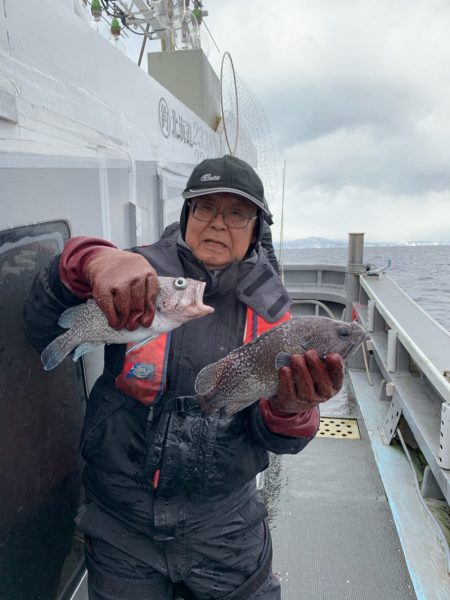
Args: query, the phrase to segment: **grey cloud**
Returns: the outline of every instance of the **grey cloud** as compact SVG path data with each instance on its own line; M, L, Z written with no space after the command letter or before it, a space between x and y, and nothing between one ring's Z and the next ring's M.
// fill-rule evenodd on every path
M234 31L236 35L226 41L238 71L252 88L264 107L280 157L287 157L286 215L285 226L292 236L321 235L332 237L334 229L344 232L368 226L373 239L448 239L450 228L450 155L447 148L450 135L450 111L448 107L450 50L448 27L450 20L450 4L445 0L401 0L397 2L365 0L289 0L274 15L272 2L251 0L245 6L250 15L244 34L236 25L241 9L241 2L231 0L220 5L220 24L229 17L224 31ZM274 207L278 223L280 202L277 198ZM252 138L260 141L255 130Z
M443 150L443 140L433 139L411 132L402 136L394 135L378 140L373 136L370 128L359 130L357 135L344 130L335 136L325 137L312 142L291 147L286 154L291 158L290 167L300 188L305 189L316 186L335 191L350 185L370 188L393 194L413 194L444 191L450 189L450 158Z
M321 137L343 128L357 128L365 126L371 126L378 136L390 135L394 132L403 132L434 108L413 89L399 85L381 86L376 85L371 87L358 85L358 82L345 82L332 87L324 83L313 86L293 85L272 91L262 98L271 124L274 137L280 147L288 146L295 142L307 141Z

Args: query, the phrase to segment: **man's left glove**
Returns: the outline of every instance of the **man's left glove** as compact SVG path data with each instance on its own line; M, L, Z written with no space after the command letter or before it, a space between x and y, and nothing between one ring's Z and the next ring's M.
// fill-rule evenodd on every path
M110 326L118 330L127 327L130 331L135 330L138 326L149 327L153 320L155 312L154 303L159 290L159 285L156 272L146 259L141 255L113 248L102 248L85 262L83 271L84 275L92 290L92 296L107 317Z
M96 238L76 237L70 239L66 244L59 260L59 275L63 284L78 297L84 299L93 298L105 314L111 327L118 329L125 327L132 331L139 326L149 327L153 320L155 311L154 306L155 299L159 291L159 284L155 270L144 257L136 253L120 250L108 241Z

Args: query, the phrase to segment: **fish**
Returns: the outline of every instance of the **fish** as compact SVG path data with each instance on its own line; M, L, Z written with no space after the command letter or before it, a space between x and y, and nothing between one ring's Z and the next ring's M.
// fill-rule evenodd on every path
M354 353L367 336L364 330L356 322L350 323L320 316L303 316L293 318L265 332L250 342L232 351L223 358L203 368L197 375L194 385L197 399L205 418L224 407L226 414L231 415L236 413L262 398L268 398L276 394L279 380L278 370L283 366L289 366L291 354L303 354L306 350L314 349L318 352L320 359L331 353L338 353L344 360Z
M109 326L106 316L93 299L84 303L70 308L63 312L58 322L61 327L68 330L53 340L41 353L41 359L44 370L48 371L55 368L67 356L75 349L73 360L75 361L85 354L94 350L104 344L134 344L127 350L127 354L151 340L162 334L170 331L191 320L202 317L214 312L213 308L203 303L203 295L206 283L188 278L180 277L158 277L160 289L155 301L155 316L150 327L139 327L133 331L126 329L116 330Z

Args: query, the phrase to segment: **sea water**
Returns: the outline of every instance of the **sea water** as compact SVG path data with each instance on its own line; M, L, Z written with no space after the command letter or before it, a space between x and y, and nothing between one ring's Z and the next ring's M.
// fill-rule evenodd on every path
M450 330L450 246L441 245L439 246L406 246L364 247L364 264L369 263L377 267L383 267L390 259L391 265L385 272L416 302L432 317L446 329ZM346 247L332 248L283 249L283 263L288 264L326 264L343 265L347 264L348 251Z

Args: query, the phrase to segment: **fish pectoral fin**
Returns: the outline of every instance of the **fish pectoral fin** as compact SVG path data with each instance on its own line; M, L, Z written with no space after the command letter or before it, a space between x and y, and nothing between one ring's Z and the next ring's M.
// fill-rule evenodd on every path
M126 355L143 346L153 339L154 339L155 336L149 336L143 340L134 344L127 350Z
M289 366L290 364L290 360L292 355L286 352L281 352L276 355L275 360L275 367L276 369L280 369L282 367Z
M103 345L101 344L103 343L93 342L86 342L81 344L76 348L76 349L74 353L73 360L74 362L78 360L79 358L85 354L90 352L93 351Z
M63 328L68 329L72 326L76 317L83 308L83 303L69 308L64 311L61 315L58 321L58 325Z

